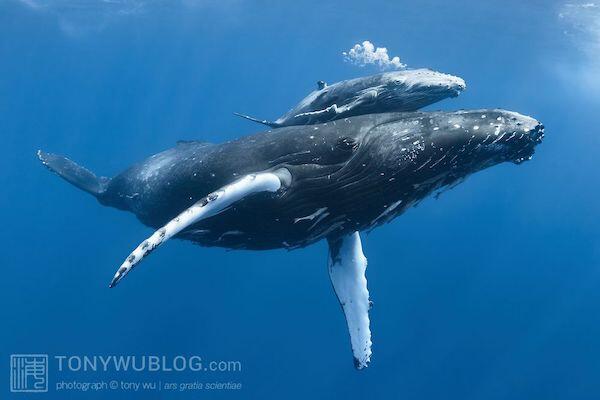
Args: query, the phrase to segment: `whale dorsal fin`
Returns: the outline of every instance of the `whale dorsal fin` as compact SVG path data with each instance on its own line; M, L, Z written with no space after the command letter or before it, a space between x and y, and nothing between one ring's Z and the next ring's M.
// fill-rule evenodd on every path
M317 86L318 90L321 90L327 87L328 85L327 83L321 80L320 80L318 81L317 82Z
M221 212L232 204L252 194L262 192L277 192L284 184L289 183L289 173L285 168L277 171L252 174L247 175L211 193L188 208L184 210L177 216L155 232L150 237L144 241L130 254L117 271L108 287L113 287L137 264L160 245L191 225L201 220L215 215Z
M338 238L328 240L329 244L329 258L328 267L330 278L336 294L344 312L350 335L355 367L361 369L368 366L371 356L371 337L369 316L368 312L371 306L365 273L367 265L367 260L362 251L362 247L359 232L354 233Z

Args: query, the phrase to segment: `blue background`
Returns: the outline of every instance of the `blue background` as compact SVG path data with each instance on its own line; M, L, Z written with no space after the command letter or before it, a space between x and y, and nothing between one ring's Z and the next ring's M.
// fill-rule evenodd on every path
M123 2L134 6L122 9L107 2L59 1L53 5L5 0L0 3L0 188L2 288L0 292L2 398L10 397L8 360L11 353L47 353L51 355L200 355L206 360L241 360L244 369L240 373L120 374L118 379L175 381L241 381L243 390L178 394L113 392L112 398L284 398L519 399L597 399L600 395L600 174L598 125L600 98L592 83L580 81L581 70L598 68L576 37L566 35L558 14L562 5L548 1L523 1L267 2ZM47 172L34 156L38 148L67 155L101 175L112 176L136 161L173 145L178 138L218 142L258 131L260 127L233 116L234 111L275 119L315 87L315 80L336 81L375 72L344 63L341 52L366 39L387 47L412 67L427 67L464 77L469 88L458 98L434 105L433 109L501 107L534 116L546 125L546 138L531 162L518 166L506 164L479 173L437 200L431 199L363 238L372 298L373 360L371 367L358 373L353 367L345 322L328 280L325 243L294 251L232 252L171 241L114 291L106 288L115 270L129 251L151 232L130 214L100 206L94 199ZM59 378L106 381L112 374L86 373L59 376L51 359L50 391L38 398L107 398L107 393L56 392L52 386Z

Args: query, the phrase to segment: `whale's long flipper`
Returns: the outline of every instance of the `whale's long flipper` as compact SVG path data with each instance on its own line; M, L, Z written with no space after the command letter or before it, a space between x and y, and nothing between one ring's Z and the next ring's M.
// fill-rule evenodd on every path
M312 123L311 119L317 117L317 118L328 117L332 120L338 117L339 113L338 109L337 104L333 104L325 109L320 110L310 111L301 113L294 115L294 118L308 118L308 124Z
M264 119L260 119L256 118L246 115L240 113L234 112L234 115L238 116L245 119L265 125L273 128L277 128L281 126L281 125L276 122L272 122Z
M365 273L367 265L367 260L362 251L362 247L359 233L355 232L349 235L339 238L329 240L329 258L328 269L333 287L344 312L350 335L355 367L361 369L368 366L372 352L370 347L372 346L368 312L370 307L369 295Z
M238 180L210 194L187 209L174 218L144 241L128 256L116 273L109 287L114 287L131 269L151 252L163 243L187 227L198 221L219 213L237 201L251 194L261 192L275 192L280 189L289 177L287 170L281 170L287 173L278 174L279 171L246 175Z
M374 103L378 95L377 90L369 90L361 94L347 104L338 106L337 104L333 104L324 109L305 112L294 115L294 118L308 118L308 124L323 122L328 119L330 120L342 118L348 116L354 115L357 109L365 106L371 103ZM314 118L320 118L316 122L312 122Z
M371 90L364 91L354 99L348 103L342 106L338 107L337 113L341 117L349 116L357 114L356 110L360 108L374 103L377 99L378 95L378 91L375 89L369 89Z

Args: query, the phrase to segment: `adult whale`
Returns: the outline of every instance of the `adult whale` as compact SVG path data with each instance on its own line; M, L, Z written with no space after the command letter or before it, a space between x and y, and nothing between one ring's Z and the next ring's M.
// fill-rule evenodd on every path
M275 128L296 125L318 124L348 117L375 113L398 112L410 112L450 97L455 97L467 87L464 80L458 77L426 69L409 70L389 72L342 81L328 86L323 81L318 81L318 89L312 92L285 114L273 122L259 119L238 113L235 115Z
M361 116L319 125L290 127L261 133L218 145L195 142L182 142L175 147L153 156L111 179L98 177L64 157L39 151L38 156L46 166L74 185L94 195L102 204L133 212L143 223L158 229L131 253L118 270L110 285L114 286L139 262L153 250L173 236L208 246L251 249L298 248L326 238L329 243L329 271L333 286L346 317L356 368L368 366L371 355L371 339L368 312L370 305L365 275L366 261L362 251L359 233L391 220L433 192L458 183L472 173L505 161L519 163L530 158L543 136L543 126L536 120L516 113L499 110L419 113L398 113Z

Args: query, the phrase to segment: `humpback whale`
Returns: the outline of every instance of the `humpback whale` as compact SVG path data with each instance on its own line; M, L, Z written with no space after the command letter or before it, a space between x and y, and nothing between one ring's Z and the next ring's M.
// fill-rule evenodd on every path
M96 197L101 204L134 213L142 223L154 229L154 233L140 243L123 262L109 284L112 288L149 254L173 237L188 240L201 245L240 249L302 248L325 238L329 245L328 269L335 293L345 314L355 366L360 370L368 365L371 358L370 300L365 273L367 262L361 244L360 233L391 221L429 195L459 183L472 173L505 162L519 163L530 159L544 135L544 126L535 119L514 112L492 109L450 112L383 113L358 116L310 126L293 126L256 134L220 144L182 142L131 167L113 178L100 177L62 156L39 151L38 157L46 167L74 185Z
M328 85L322 81L317 81L317 90L313 91L288 112L273 122L237 113L235 114L244 118L275 128L296 125L316 124L359 115L390 112L410 112L450 97L455 97L467 87L464 80L458 77L425 69L410 70L389 72L347 80Z

